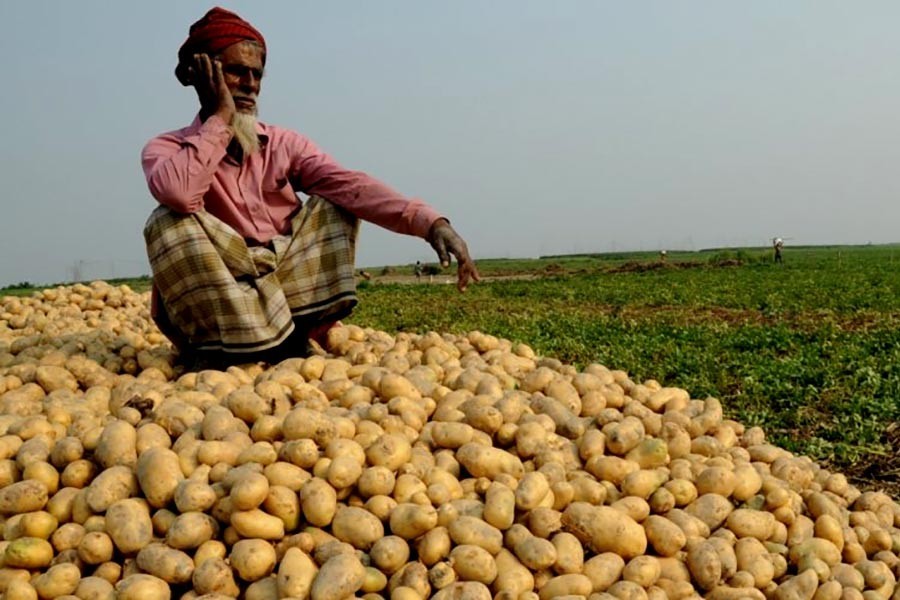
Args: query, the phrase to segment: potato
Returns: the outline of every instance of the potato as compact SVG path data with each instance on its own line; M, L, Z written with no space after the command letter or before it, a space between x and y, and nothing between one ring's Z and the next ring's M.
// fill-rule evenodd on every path
M136 445L137 441L137 432L131 424L121 420L115 420L104 427L94 454L99 463L105 468L121 465L133 467L137 461Z
M456 545L474 545L482 548L492 555L496 555L503 546L503 535L498 529L478 518L467 516L462 516L450 523L448 530L451 538Z
M790 548L789 557L792 563L797 564L806 556L812 556L823 561L831 568L841 562L841 554L837 547L830 541L820 538L814 537L810 539L795 545Z
M553 566L553 570L558 574L562 575L582 572L584 565L584 553L580 541L573 535L566 532L560 532L553 536L551 541L556 549L557 559Z
M13 514L18 514L42 510L49 500L49 493L45 483L35 480L23 480L0 489L0 514L6 515Z
M113 584L115 584L121 577L123 570L122 565L112 562L106 562L98 566L94 571L94 576L99 577Z
M590 579L586 576L582 574L565 574L550 579L544 586L540 588L540 600L549 600L566 596L578 596L587 597L592 593L593 585Z
M495 479L501 474L507 474L516 477L521 477L524 473L524 467L518 457L496 448L488 447L471 442L460 447L456 453L456 457L460 464L474 477L486 477L490 479Z
M203 512L209 509L215 504L217 497L215 490L207 483L200 481L185 479L178 483L175 489L173 498L178 511L183 513L196 511Z
M712 545L707 542L702 542L689 549L687 556L687 564L693 579L703 590L712 590L718 585L722 577L722 563L716 550Z
M557 562L558 558L556 548L549 540L533 536L527 533L523 538L512 544L514 554L522 563L530 569L537 571L549 568Z
M330 524L337 510L336 502L337 502L336 492L325 480L315 477L306 482L300 492L300 499L304 517L312 526L323 527Z
M494 593L510 592L514 597L533 589L535 584L532 572L519 561L512 553L505 549L501 550L495 557L497 576L492 585Z
M61 526L52 533L50 540L55 550L59 552L73 548L77 548L86 532L82 525L75 523L66 523ZM9 520L6 525L7 529L11 526Z
M341 489L348 488L355 484L361 476L363 471L362 464L358 461L356 457L349 455L342 455L334 458L330 464L326 476L328 482L336 489Z
M489 586L498 575L496 563L492 555L483 548L470 544L462 544L456 546L450 553L450 564L462 580L469 581L478 581Z
M27 480L35 480L44 483L48 490L48 495L52 496L58 490L60 481L60 476L56 469L49 463L42 461L34 461L27 465L22 472L22 479Z
M57 528L58 522L57 518L45 511L34 512L22 514L19 523L19 529L21 536L42 538L47 540Z
M458 449L465 444L471 441L474 433L472 426L466 423L444 422L436 422L432 430L432 438L436 446L442 448Z
M171 584L180 584L191 580L194 570L194 562L188 554L159 543L151 543L139 551L136 558L137 565L143 571Z
M113 504L137 495L140 490L138 479L130 467L122 465L115 465L99 473L85 490L84 498L89 508L96 513L100 513L109 509Z
M373 544L384 536L384 528L380 520L364 509L353 507L341 507L336 513L332 523L332 531L335 536L342 541L349 543L356 548L363 550L369 550Z
M788 579L777 587L775 594L776 600L798 600L812 598L818 586L818 578L814 570L810 569L801 573L794 577Z
M416 540L416 548L418 555L420 561L428 567L448 557L452 546L452 542L447 528L443 526L439 526L432 529Z
M668 473L663 470L656 470L641 469L628 473L623 479L621 484L622 492L628 496L632 496L645 499L649 498L668 478Z
M662 556L673 556L685 546L687 540L683 530L671 521L663 517L655 515L650 515L645 521L643 525L646 533L647 539L657 553Z
M137 499L124 499L116 502L110 506L106 513L106 522L107 532L118 550L124 554L128 554L136 552L145 546L151 541L153 533L151 520L148 507L145 503ZM145 585L152 587L150 582Z
M215 540L210 540L203 543L195 550L193 559L195 566L201 565L206 560L212 558L224 559L227 555L227 548L221 541Z
M389 575L396 571L407 562L410 554L410 549L405 539L395 535L390 535L377 540L372 546L369 554L373 563L383 572ZM449 537L444 529L444 533L447 538L447 552L449 553ZM434 530L425 536L431 535Z
M38 594L33 585L26 580L16 579L12 579L7 585L3 596L4 600L38 600Z
M772 513L761 511L745 509L736 509L728 515L725 526L739 537L753 537L761 541L765 541L773 534L775 525L775 519Z
M298 495L292 490L287 487L278 485L273 485L269 487L269 491L267 496L263 503L263 508L267 513L277 517L283 521L285 531L290 531L296 529L300 522L301 514L300 504Z
M403 464L409 462L412 452L411 446L408 440L396 434L384 434L374 441L366 450L366 457L367 461L370 466L383 466L395 473Z
M285 533L284 522L279 518L258 509L244 511L235 511L231 513L230 522L239 535L250 538L258 538L266 540L278 540L284 537Z
M437 512L430 504L426 506L410 503L401 503L394 508L390 515L390 529L396 535L408 540L416 538L437 526Z
M312 584L311 595L312 600L339 600L352 595L361 588L365 581L366 569L355 555L340 554L331 558L322 565Z
M166 533L166 543L173 548L183 550L198 547L213 538L219 528L217 522L210 516L200 512L186 512L177 516Z
M278 566L277 579L277 589L280 598L292 597L305 598L310 594L313 582L318 572L318 567L310 557L299 548L289 548Z
M196 566L192 579L194 590L200 594L219 594L232 597L237 597L240 591L234 579L234 572L225 560L218 558L210 558Z
M242 580L250 582L256 581L269 575L275 567L277 559L274 547L269 543L261 539L243 539L233 545L229 558L230 563Z
M136 472L139 485L151 507L158 508L163 508L173 500L176 489L184 477L180 467L178 455L170 449L159 447L153 447L141 454L137 461Z
M643 528L632 519L611 507L595 506L580 502L574 502L563 512L562 521L564 529L573 534L593 551L599 553L610 551L618 554L624 558L632 558L646 552L647 538Z
M98 471L98 467L91 461L87 459L80 459L71 462L65 467L60 476L60 481L63 486L67 487L82 488L86 487L92 482Z
M80 600L115 600L115 591L112 583L101 577L97 576L90 576L81 579L78 583L74 593Z
M2 558L3 566L9 568L38 569L49 565L54 555L53 548L47 540L40 538L22 537L10 542L4 550Z
M115 585L116 595L117 600L169 600L171 597L170 589L167 583L160 579L151 575L143 574L133 574L123 579Z
M483 517L487 523L500 530L508 529L513 523L515 518L516 500L515 492L506 486L497 482L493 482L488 489L485 496L485 503Z
M39 597L44 598L57 598L74 593L81 578L81 573L79 569L75 564L69 563L61 563L50 567L45 573L38 576L33 580L32 584Z
M258 473L245 473L231 486L230 496L235 509L241 511L247 511L258 508L263 502L268 495L269 487L269 482L265 475Z
M112 560L114 549L113 540L104 532L96 532L89 532L84 535L77 546L78 556L85 564L92 565L96 565Z
M710 529L714 529L718 527L722 524L735 507L726 498L717 494L708 493L701 495L694 501L688 505L685 509L687 513L703 521Z

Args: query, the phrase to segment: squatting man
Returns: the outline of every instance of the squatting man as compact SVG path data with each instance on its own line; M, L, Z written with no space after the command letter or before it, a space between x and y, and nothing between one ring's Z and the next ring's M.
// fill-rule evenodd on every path
M308 339L323 340L327 330L349 314L357 302L353 266L359 220L368 221L395 232L427 239L446 268L454 256L458 264L458 288L462 291L480 276L465 243L446 219L421 200L407 198L370 175L344 168L301 133L257 121L257 103L267 55L264 36L237 15L216 6L194 24L179 51L175 74L180 84L196 88L200 111L189 126L154 137L142 150L142 164L150 192L159 203L143 229L153 277L152 316L164 334L175 344L186 363L209 365L260 359L274 361L308 352ZM301 203L295 192L303 192L310 197Z

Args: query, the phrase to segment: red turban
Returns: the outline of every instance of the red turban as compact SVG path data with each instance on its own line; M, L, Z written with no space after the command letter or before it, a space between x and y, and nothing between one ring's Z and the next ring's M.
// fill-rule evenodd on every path
M248 40L259 43L263 50L263 61L265 61L266 46L265 41L261 33L234 13L219 7L215 7L210 10L199 20L191 25L188 37L179 50L178 54L179 62L176 68L176 76L183 85L189 85L187 78L187 68L193 63L193 55L203 53L215 55L233 44Z

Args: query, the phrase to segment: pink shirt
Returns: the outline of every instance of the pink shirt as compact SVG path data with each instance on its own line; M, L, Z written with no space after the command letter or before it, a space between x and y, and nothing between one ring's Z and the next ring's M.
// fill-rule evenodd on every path
M301 204L294 191L323 197L359 218L396 232L425 238L431 226L441 215L422 201L408 198L367 174L342 167L307 138L293 131L260 123L256 126L262 142L261 152L248 156L241 165L225 153L233 134L220 117L214 115L201 123L198 116L188 127L160 135L148 142L142 153L142 164L151 194L161 203L180 213L190 213L205 210L230 225L245 238L267 243L273 236L290 232L290 218Z

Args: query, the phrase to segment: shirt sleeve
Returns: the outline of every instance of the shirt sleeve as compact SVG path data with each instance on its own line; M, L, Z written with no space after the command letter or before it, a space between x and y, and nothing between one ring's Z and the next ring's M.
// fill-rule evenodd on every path
M426 238L432 225L441 215L422 200L407 198L386 184L363 172L344 168L307 138L291 131L286 138L290 157L290 167L289 178L294 189L310 195L317 195L345 209L356 217L395 232Z
M158 202L180 213L197 212L203 208L203 197L209 189L219 164L226 154L228 144L232 137L232 132L220 117L213 115L204 122L194 134L184 137L168 134L156 137L144 147L141 158L143 170L151 193Z

